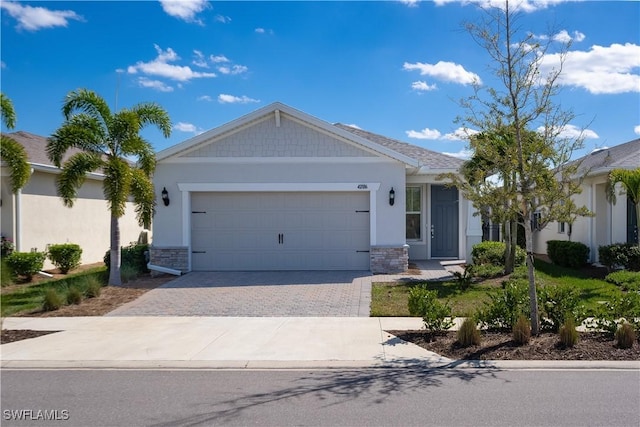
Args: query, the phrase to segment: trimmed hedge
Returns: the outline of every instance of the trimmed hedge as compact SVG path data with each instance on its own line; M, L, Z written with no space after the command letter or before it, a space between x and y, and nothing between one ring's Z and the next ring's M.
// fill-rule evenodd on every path
M477 265L490 264L504 266L505 264L505 258L506 246L504 242L486 241L474 245L472 249L472 258L473 264ZM525 262L526 252L518 246L516 248L516 256L515 265L521 265Z
M27 281L30 282L35 274L42 270L46 256L45 252L13 252L5 258L7 264L12 271L14 275L25 277Z
M604 265L610 270L620 266L627 270L636 271L640 271L640 248L638 245L629 243L617 243L612 245L600 246L599 249L599 262Z
M146 273L150 271L147 268L147 260L145 256L145 252L148 251L148 245L133 244L129 246L121 248L121 267L130 267L134 269L139 273ZM107 251L104 257L104 262L108 270L110 267L110 251Z
M572 268L578 268L583 266L587 263L590 250L587 246L579 242L555 240L547 241L547 253L552 262L557 265Z
M49 245L47 255L53 264L61 270L62 274L66 274L71 270L80 265L82 250L78 244L55 244L53 245Z

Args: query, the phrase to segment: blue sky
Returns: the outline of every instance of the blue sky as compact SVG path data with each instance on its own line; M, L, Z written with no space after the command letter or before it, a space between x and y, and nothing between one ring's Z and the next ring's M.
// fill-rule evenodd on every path
M470 83L476 77L487 87L498 85L488 71L489 57L462 28L464 21L476 21L483 15L475 1L300 2L108 1L14 1L1 1L1 91L13 100L18 119L16 129L48 136L62 123L61 104L66 92L82 87L99 92L114 109L145 101L159 102L169 113L175 129L168 140L153 130L143 133L159 151L277 100L324 120L348 124L438 151L461 156L467 143L460 139L455 117L465 114L456 101L473 93ZM542 0L521 2L521 28L537 36L549 34L559 40L573 40L562 77L563 89L556 102L578 115L566 131L570 133L587 126L584 153L603 146L612 146L640 137L640 2Z

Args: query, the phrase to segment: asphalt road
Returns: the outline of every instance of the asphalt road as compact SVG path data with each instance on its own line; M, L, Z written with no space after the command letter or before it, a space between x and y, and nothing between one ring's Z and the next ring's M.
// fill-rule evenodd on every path
M1 374L2 426L238 426L428 426L640 426L640 370L514 370L510 371L458 369L407 369L315 370L3 370Z

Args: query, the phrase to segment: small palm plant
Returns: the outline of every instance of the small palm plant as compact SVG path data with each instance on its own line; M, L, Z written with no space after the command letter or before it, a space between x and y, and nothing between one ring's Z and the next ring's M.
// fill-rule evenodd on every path
M51 161L62 170L57 181L57 191L66 206L72 207L88 172L98 171L104 174L103 191L111 214L110 263L109 285L118 285L122 284L120 271L121 261L119 218L123 216L128 198L132 197L136 207L137 218L141 226L149 228L155 205L154 187L151 178L156 166L155 154L152 145L138 134L145 126L152 125L157 126L166 138L171 135L171 123L167 112L156 103L142 103L113 113L103 98L88 89L79 89L68 94L64 100L62 110L65 121L51 136L47 145L47 153ZM63 163L63 157L71 149L80 149ZM132 157L138 160L134 165L131 161Z

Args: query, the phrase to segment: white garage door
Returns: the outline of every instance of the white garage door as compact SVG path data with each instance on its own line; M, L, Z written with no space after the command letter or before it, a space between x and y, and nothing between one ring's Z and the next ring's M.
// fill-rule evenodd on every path
M193 271L290 270L369 270L369 192L346 193L325 192L299 193L295 192L277 193L192 193L192 267Z

